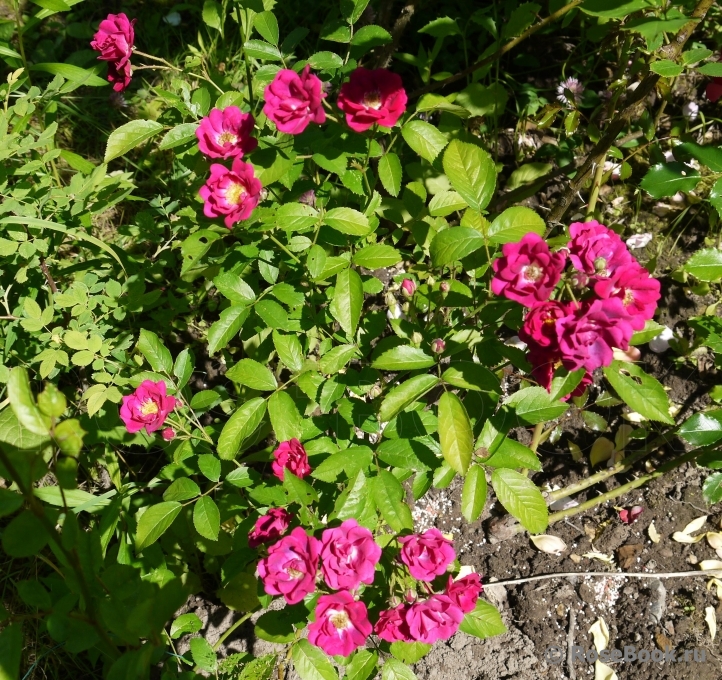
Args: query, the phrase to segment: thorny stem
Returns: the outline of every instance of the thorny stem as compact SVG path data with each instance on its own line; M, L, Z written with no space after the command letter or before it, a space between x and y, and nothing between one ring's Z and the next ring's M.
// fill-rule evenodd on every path
M593 181L585 219L588 221L593 219L599 195L602 179L604 172L604 160L602 159L597 165Z
M500 581L491 581L486 584L486 588L499 585L504 586L510 586L537 581L548 580L557 578L582 577L628 578L657 579L678 578L701 577L707 578L717 576L722 576L722 570L718 569L716 570L673 572L657 573L635 572L590 572L586 571L578 572L563 572L533 576L517 579L512 579Z
M532 35L550 23L555 21L576 7L581 4L582 0L574 0L538 23L530 27L519 36L508 42L491 55L476 62L460 72L441 81L427 85L411 93L408 98L414 98L434 90L442 88L449 84L465 78L470 74L479 69L495 61ZM710 4L715 0L709 0Z

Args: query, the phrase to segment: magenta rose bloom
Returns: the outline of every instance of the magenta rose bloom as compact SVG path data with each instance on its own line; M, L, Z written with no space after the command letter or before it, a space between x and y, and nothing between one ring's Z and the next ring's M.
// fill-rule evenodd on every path
M402 545L400 556L403 563L407 565L412 576L420 581L432 581L435 577L445 573L448 565L454 561L456 557L452 541L444 537L438 529L432 528L423 533L399 537L398 540Z
M406 109L407 97L400 75L384 69L369 70L359 66L351 73L349 81L342 86L336 104L346 115L346 122L353 131L362 132L376 124L386 127L393 127Z
M268 555L258 562L258 574L263 582L266 593L272 595L282 595L288 604L297 604L308 594L314 591L321 544L316 538L307 535L303 528L297 526L292 532L270 547Z
M414 641L411 637L408 625L406 621L406 615L410 605L403 603L391 609L381 611L377 622L374 629L379 638L388 642L404 641L409 642Z
M202 119L195 133L198 140L198 146L201 152L208 157L228 159L234 157L242 158L244 154L252 152L258 146L258 141L252 135L255 122L254 118L251 114L243 113L237 106L229 106L222 110L215 108L211 110L208 116Z
M555 370L562 365L562 356L558 348L542 347L535 344L530 344L530 350L527 356L528 361L532 364L532 368L531 375L538 385L550 392ZM590 373L586 372L579 384L572 392L567 395L560 397L561 401L566 401L570 398L581 396L588 385L592 383L592 377Z
M299 440L294 438L288 441L282 442L273 453L275 459L272 464L273 473L282 481L284 476L284 469L287 469L299 478L303 478L311 472L307 454Z
M204 202L204 215L209 218L224 217L225 226L230 229L235 223L249 218L252 212L259 202L262 186L260 181L255 177L253 166L244 162L240 158L236 158L233 163L231 171L221 164L211 164L210 169L211 174L205 185L198 192Z
M610 278L597 281L594 287L595 292L601 299L619 298L634 330L641 330L645 326L645 321L652 318L657 306L657 301L661 297L660 290L660 282L650 276L648 271L634 261L625 266L618 268Z
M559 281L565 265L565 255L561 253L552 253L544 240L538 235L532 232L525 235L520 242L504 244L502 248L503 256L493 261L492 264L495 274L491 282L492 291L497 295L503 295L528 307L533 307L539 302L547 301L554 288Z
M540 347L555 348L558 344L556 329L556 321L567 315L569 311L566 304L555 301L549 301L533 306L527 314L522 327L519 332L519 338L528 345L535 344Z
M448 597L444 595L432 595L428 600L412 604L407 611L406 618L409 629L410 636L413 640L425 643L432 644L438 640L445 640L451 637L457 630L464 617L464 612Z
M131 78L131 68L130 61L134 40L134 25L137 19L129 20L125 13L116 14L110 14L100 23L99 28L90 44L93 50L100 52L98 59L109 62L107 80L113 84L113 89L118 92L122 91L129 85Z
M290 69L283 69L278 72L272 82L266 87L264 92L265 104L263 110L264 114L275 123L279 131L294 135L302 133L310 123L322 124L327 120L322 101L326 96L322 89L322 81L315 75L310 73L310 66L306 66L300 74Z
M120 410L120 416L124 423L128 432L135 433L144 428L149 435L161 428L169 413L174 409L176 401L174 397L166 395L166 385L164 381L155 382L148 380L144 380L133 394L124 396Z
M281 537L287 531L293 516L282 508L270 508L266 514L258 518L253 529L248 533L248 543L251 548L256 548L261 545L269 543Z
M613 359L613 348L626 350L633 331L629 318L621 302L617 297L605 300L595 300L591 302L583 302L575 307L568 315L557 322L559 346L563 364L568 370L573 371L583 367L591 373L597 368L610 365Z
M455 581L450 575L445 590L445 594L464 614L474 610L479 596L483 589L480 576L476 573L472 573Z
M360 601L356 601L348 591L342 591L334 594L320 596L315 609L315 619L308 627L308 639L310 643L319 647L327 654L331 656L339 655L344 657L349 655L358 648L364 646L366 640L372 631L372 626L368 618L366 605Z
M586 223L574 223L570 225L570 234L572 238L568 244L572 264L576 269L589 275L604 278L612 276L618 267L628 264L632 259L626 245L616 233L594 220Z
M371 584L374 579L375 567L381 556L381 548L375 543L372 533L367 528L359 526L355 519L347 519L337 528L327 529L322 533L321 570L325 581L332 590L348 589L352 590L358 587L360 583Z

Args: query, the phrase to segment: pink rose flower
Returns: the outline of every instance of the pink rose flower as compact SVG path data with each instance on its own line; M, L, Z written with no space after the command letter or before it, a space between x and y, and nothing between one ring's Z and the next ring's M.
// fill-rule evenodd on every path
M364 646L366 640L372 631L372 626L368 618L366 605L360 601L355 601L352 595L345 590L334 594L320 596L315 609L315 619L308 627L308 639L310 643L319 647L327 654L331 656L339 655L344 657L349 655L358 648Z
M425 581L431 581L437 576L443 574L456 557L452 541L444 537L438 529L432 528L423 533L399 537L398 540L402 545L400 556L403 563L407 565L412 576L418 580Z
M198 192L204 202L204 215L209 218L224 217L225 226L230 229L235 223L249 218L252 212L259 202L262 188L261 182L255 177L253 166L244 162L240 158L236 158L233 162L231 171L221 164L212 164L210 168L211 174L205 185Z
M93 50L100 52L98 59L109 62L107 80L112 83L114 91L119 92L127 88L131 79L131 70L130 59L134 42L134 25L137 19L129 20L125 13L116 14L110 14L101 22L92 42L90 43Z
M416 290L416 284L413 280L409 279L403 279L401 285L401 289L404 294L408 297L412 297Z
M634 330L644 329L645 321L652 318L657 306L657 301L661 297L660 290L660 282L650 276L648 271L639 265L636 261L632 261L628 265L618 268L610 278L597 281L594 287L595 292L601 299L619 298Z
M464 614L474 610L479 596L483 589L480 575L476 573L472 573L455 581L450 575L445 590L445 594Z
M504 244L502 248L503 256L493 261L492 266L495 274L491 282L492 291L497 295L503 295L528 307L532 307L538 303L546 301L561 277L566 258L563 253L552 253L544 240L538 235L532 232L525 235L520 242Z
M310 66L306 66L300 74L288 69L283 69L278 72L273 80L265 89L264 93L265 103L263 111L267 117L275 123L279 131L294 135L302 133L310 123L324 124L326 117L322 102L326 95L323 91L321 80L315 75L310 73Z
M166 441L170 441L174 438L176 433L175 432L171 427L167 427L162 430L161 434L162 438Z
M269 543L279 538L285 534L289 526L293 516L282 508L270 508L266 514L258 518L253 528L248 535L248 543L250 548L256 548L261 545Z
M583 367L591 373L597 368L610 365L613 359L613 348L627 349L633 330L621 301L616 297L605 300L586 301L575 306L569 314L557 322L559 345L563 364L568 370L573 371Z
M557 347L542 347L533 343L527 356L528 361L532 364L532 368L531 375L538 385L550 392L555 370L562 365L562 355ZM586 372L579 384L574 390L567 395L559 397L563 401L582 395L587 386L592 383L592 377L590 373Z
M400 75L384 69L369 70L359 66L351 73L349 81L342 86L336 104L346 115L346 122L353 131L362 132L376 124L386 127L393 127L406 109L407 97Z
M406 614L406 618L411 638L416 641L432 644L438 640L445 640L451 637L457 630L464 617L464 612L448 597L444 595L432 595L429 599L412 604Z
M149 435L161 428L169 413L174 409L176 401L174 397L166 395L166 385L164 381L155 382L148 380L144 380L133 394L123 397L120 415L129 433L135 433L144 428Z
M288 441L282 442L273 453L275 459L272 464L273 473L282 481L284 476L284 469L287 469L299 478L303 478L311 472L307 454L299 440L294 438Z
M251 114L243 113L237 106L229 106L222 110L215 108L211 110L208 116L202 119L195 133L198 140L198 145L201 152L208 157L228 159L234 157L241 157L245 154L252 152L258 145L258 141L252 135L255 122L254 118Z
M566 304L555 301L550 301L534 305L527 314L522 327L519 331L519 338L528 345L536 345L542 347L556 348L558 344L556 325L557 320L567 315L569 310Z
M321 544L316 538L307 535L303 528L297 526L292 532L270 547L268 556L261 559L258 564L258 574L263 582L266 593L272 595L282 595L288 604L297 604L308 594L314 591Z
M381 548L375 543L371 531L364 527L359 526L355 519L347 519L339 527L325 530L322 535L321 570L326 583L332 590L348 589L352 590L358 587L360 583L371 584L374 579L375 567L381 556Z
M643 506L634 506L630 509L623 508L619 510L619 516L621 521L625 524L631 524L642 514L644 510Z
M381 611L377 622L374 629L379 638L388 642L404 641L409 642L414 641L411 637L408 625L406 621L406 615L410 605L403 603L391 609Z
M570 225L570 234L572 238L568 245L571 262L576 269L589 275L604 278L612 276L618 267L628 264L632 259L626 245L616 233L594 220L586 223L574 223Z

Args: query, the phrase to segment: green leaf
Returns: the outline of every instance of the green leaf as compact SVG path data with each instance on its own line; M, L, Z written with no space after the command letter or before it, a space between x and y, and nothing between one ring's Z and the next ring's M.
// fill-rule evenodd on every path
M391 267L401 262L403 258L397 249L391 246L382 244L376 244L362 248L355 253L353 259L354 264L372 270Z
M392 37L388 31L380 26L376 25L367 25L358 29L353 36L350 42L356 48L355 52L362 51L367 51L375 47L392 42Z
M295 669L302 680L338 680L339 676L325 654L319 648L312 645L305 639L300 639L292 648L291 654Z
M381 679L384 680L417 680L417 677L409 667L400 661L394 658L387 658L383 665Z
M551 420L560 416L568 409L568 405L553 398L551 394L541 387L534 386L522 389L512 395L505 403L514 407L516 415L523 424L532 425Z
M433 357L425 353L422 349L404 345L395 347L384 352L373 361L372 367L379 370L392 371L412 370L428 368L432 366L436 363Z
M669 403L667 395L661 383L644 372L638 365L627 362L615 361L609 366L603 369L605 376L614 389L630 408L648 419L663 422L673 426L674 422L669 413Z
M246 306L231 306L221 312L219 320L213 323L208 332L208 351L209 355L213 355L221 349L225 348L228 344L240 331L250 312Z
M22 622L17 622L6 626L0 633L0 680L17 680L20 676L20 667L24 643Z
M40 553L47 542L48 538L44 527L38 518L27 509L15 517L4 528L2 536L2 547L7 556L20 558L34 556Z
M478 250L484 246L484 237L474 228L458 226L443 230L437 233L432 242L430 248L431 259L434 267L442 267L457 261Z
M153 332L141 329L137 346L150 365L153 371L160 373L171 373L173 369L173 362L170 352L164 345L160 338Z
M258 301L254 308L256 313L269 328L284 328L288 322L288 315L284 308L276 302L267 298Z
M261 398L255 398L246 402L236 410L222 429L217 446L219 457L223 460L233 460L239 452L243 441L251 435L259 426L266 412L266 400Z
M181 253L183 257L183 262L181 270L181 276L197 266L201 259L208 251L213 243L220 238L220 234L207 229L202 229L192 234L181 243Z
M164 501L148 508L139 519L136 536L136 551L140 552L157 541L171 525L181 511L182 506L179 502L173 501Z
M517 518L524 527L532 534L544 533L548 524L548 511L546 503L541 493L534 483L526 476L508 468L498 468L493 471L491 483L499 501L510 514Z
M268 402L268 409L271 422L274 431L279 442L287 441L291 439L300 439L303 431L303 424L301 416L293 399L286 391L280 391L272 394Z
M680 75L684 70L682 66L669 59L663 59L653 62L650 66L650 70L663 77L671 78Z
M687 161L691 158L694 158L714 172L722 172L722 147L711 145L702 146L691 142L687 142L673 146L673 153L676 159L682 161Z
M629 30L638 33L644 37L647 44L647 49L651 51L659 46L663 39L664 33L677 33L691 20L685 17L667 19L657 18L652 16L650 17L633 19L626 21L621 30Z
M489 226L487 234L490 242L497 244L502 244L519 241L528 233L544 234L546 227L544 220L535 212L529 208L521 206L516 206L504 210Z
M345 669L344 680L369 680L375 671L378 660L378 656L377 652L371 652L362 648L355 653L351 662Z
M194 613L187 613L176 618L170 628L170 635L172 639L176 639L185 634L194 633L199 632L203 625L199 617Z
M235 382L259 391L274 391L278 386L277 382L272 372L267 367L252 359L245 358L239 361L227 371L226 377Z
M324 218L324 223L341 233L354 236L365 236L371 231L371 227L366 216L362 213L351 208L334 208L325 213Z
M706 478L703 484L703 496L706 502L711 505L712 504L719 503L722 499L722 472L718 472L713 474Z
M312 207L304 204L291 202L281 205L276 213L276 223L283 229L289 231L298 231L307 229L315 225L318 219L318 211Z
M454 188L472 209L479 211L483 210L489 203L494 193L496 182L496 171L494 161L488 153L476 145L454 139L449 144L444 154L443 161L444 170Z
M502 37L506 40L521 35L533 22L541 7L538 3L527 2L514 9L508 20L504 25L502 31Z
M582 11L588 14L608 18L625 18L630 14L637 11L657 8L659 4L656 0L584 0L581 6Z
M484 467L494 467L516 469L520 469L525 468L538 471L542 469L541 464L537 456L532 450L518 442L509 438L505 438L501 444L489 458L483 461Z
M197 461L199 469L206 478L214 482L218 482L220 480L221 472L221 463L218 458L211 454L203 454L198 456Z
M364 299L363 283L358 273L351 268L341 271L337 276L334 296L329 308L330 313L338 322L348 337L352 338L355 334L360 317Z
M204 23L209 27L217 31L221 32L223 27L224 19L221 5L214 0L205 0L202 10L202 18Z
M402 127L402 135L404 139L411 148L414 151L423 158L432 163L447 144L447 140L446 136L431 124L418 120L411 120Z
M506 90L501 83L493 83L487 87L479 83L472 83L459 93L453 103L463 106L473 117L500 116L505 110L508 99L508 95Z
M203 496L197 500L194 506L193 519L194 526L200 535L212 541L217 541L220 529L220 514L217 504L208 496Z
M393 656L400 661L405 664L411 665L416 663L424 657L432 648L431 644L419 642L407 642L397 641L390 644L390 650Z
M443 456L447 463L460 475L466 475L474 448L474 439L470 420L465 408L458 396L451 392L445 392L440 398L438 408L438 427L440 444Z
M94 87L105 86L109 83L91 70L85 69L74 65L62 63L38 63L29 67L31 71L39 71L61 76L67 80L78 85L89 86Z
M569 372L565 369L561 374L553 378L550 388L550 393L553 399L560 400L572 393L581 382L586 372L584 368L573 372Z
M442 38L454 35L463 35L455 19L453 19L448 16L434 18L417 32L430 35L436 38Z
M314 70L329 71L335 70L341 68L343 65L343 59L338 55L329 51L322 51L314 54L308 58L308 62Z
M483 366L469 361L456 361L450 365L448 369L442 374L442 380L447 383L456 387L469 390L499 393L501 390L500 381L490 370Z
M294 628L294 618L285 610L272 610L266 612L260 616L255 625L254 631L256 636L261 639L270 642L281 644L286 644L294 641L296 636Z
M708 58L713 54L712 50L705 48L693 48L682 53L681 57L684 64L688 65L696 63Z
M199 486L192 480L186 477L182 477L172 482L163 494L164 501L183 501L192 499L200 495L201 491Z
M508 630L502 621L499 611L492 605L481 599L477 601L476 608L471 612L467 613L461 623L459 630L467 634L475 636L481 639L503 634Z
M694 253L684 266L685 271L701 281L712 282L722 279L722 250L714 248L704 248Z
M191 351L187 349L183 349L177 356L173 367L173 374L177 379L177 385L178 389L182 389L188 382L195 366L195 359Z
M216 404L221 400L221 396L214 390L204 390L192 396L190 405L193 410L205 410Z
M196 136L195 132L198 127L198 123L182 123L171 129L163 138L158 147L159 150L167 150L196 140Z
M379 420L383 422L388 422L400 412L428 392L440 382L436 376L428 374L423 374L411 378L391 389L387 396L384 399L379 410Z
M404 501L404 491L398 479L392 473L382 469L378 471L377 476L370 479L373 491L373 497L386 523L396 532L400 532L406 529L413 530L413 520L410 509Z
M683 423L679 429L678 434L689 443L696 447L708 446L722 439L722 409L700 413L696 413Z
M455 191L443 191L436 194L429 203L429 214L432 216L448 216L454 212L463 210L468 206L463 198Z
M467 521L471 523L477 520L484 508L487 495L487 483L484 468L477 465L472 465L469 469L462 488L461 506L462 514Z
M394 153L390 152L381 157L378 163L378 174L383 186L389 194L395 197L399 194L401 186L402 176L402 167L398 156Z
M41 412L37 406L31 388L27 371L24 367L16 366L10 370L7 385L7 393L12 410L21 425L33 434L48 436L50 425L50 419Z
M284 473L283 487L288 496L290 503L297 503L303 506L308 506L312 503L318 501L318 495L312 486L289 470L285 468Z
M547 175L553 169L553 165L549 163L535 163L534 162L524 164L512 172L507 181L505 187L507 191L510 191L531 183Z
M279 29L277 20L274 14L269 11L264 11L255 15L253 22L253 26L266 41L274 45L278 45L279 37Z
M641 188L648 192L655 199L672 196L678 192L689 192L696 187L700 179L700 173L684 163L674 162L672 163L654 165L645 175L640 184Z
M109 163L110 161L122 156L134 148L157 134L163 129L163 125L155 121L149 120L133 120L121 126L113 131L108 138L104 159L104 163Z
M22 506L24 498L22 495L13 491L0 487L0 518L12 514Z
M359 355L359 350L355 345L349 344L344 344L336 347L325 353L321 358L319 364L321 372L328 375L332 375L337 373L354 357Z
M282 55L277 47L267 42L260 40L248 40L244 45L244 49L247 55L256 59L268 61L282 61ZM262 183L267 184L271 183L269 179L264 179Z
M709 62L697 68L697 72L703 75L711 77L722 77L722 64L718 62Z
M648 342L659 335L666 327L652 320L647 320L643 329L635 332L629 342L630 345L636 346L644 344Z
M304 359L303 350L300 342L295 335L283 335L274 330L273 333L273 340L274 346L281 360L291 371L296 372L300 371L303 367Z
M198 637L190 639L190 649L193 662L202 670L210 674L215 670L217 662L216 654L209 642L203 638Z
M446 112L463 119L469 118L471 114L466 108L455 103L451 103L446 97L433 93L426 93L418 102L416 108L417 112L437 111Z

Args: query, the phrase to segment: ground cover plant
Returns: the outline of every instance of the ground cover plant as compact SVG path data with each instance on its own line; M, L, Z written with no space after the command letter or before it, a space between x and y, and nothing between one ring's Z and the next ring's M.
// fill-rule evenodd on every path
M722 348L719 296L722 277L722 161L717 102L722 94L720 11L713 1L589 0L496 3L333 0L304 5L286 0L236 0L178 4L14 1L1 14L0 235L3 365L0 369L0 542L4 575L0 625L0 677L197 678L414 679L413 667L458 632L487 640L508 629L484 584L502 575L482 572L451 533L420 523L414 509L439 490L458 488L459 525L481 526L495 542L527 534L542 553L557 554L567 548L549 529L677 470L702 470L701 489L710 516L722 498L722 393L716 379ZM676 403L650 367L657 352L672 366L703 365L712 379L690 403ZM235 614L213 641L188 603L195 596ZM267 654L226 647L243 630L274 646ZM692 534L704 524L688 526L675 540L690 545L705 538L722 559L720 533ZM566 452L561 484L548 483L557 466L541 449L559 444ZM700 235L681 263L668 259L687 229ZM719 593L722 561L703 560L700 572ZM644 508L619 506L614 521L628 526ZM673 330L665 321L680 306L691 310ZM706 613L713 640L717 618ZM596 677L614 677L602 663Z

